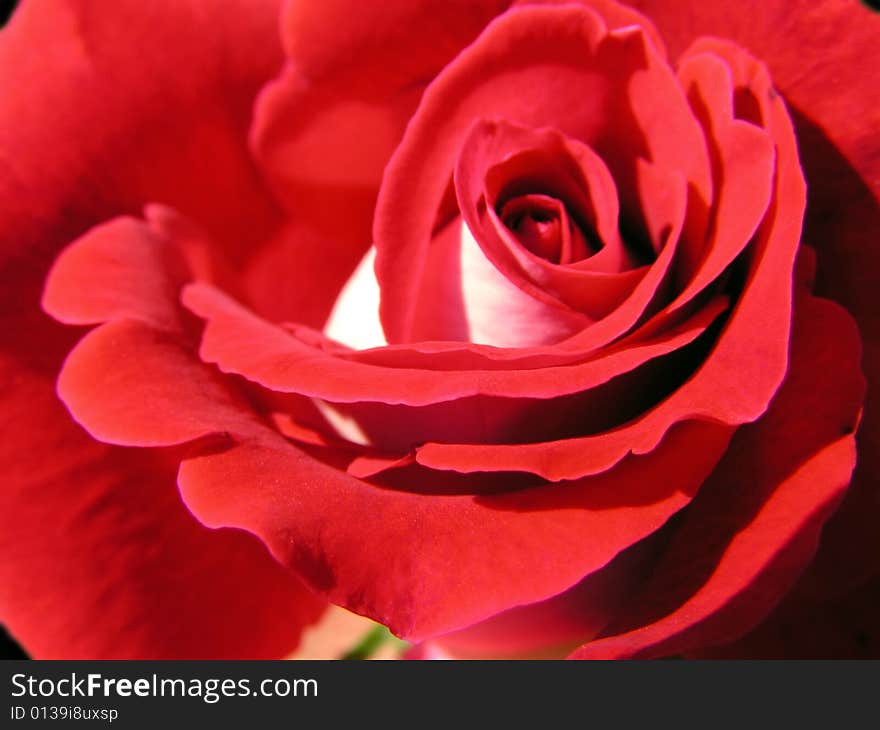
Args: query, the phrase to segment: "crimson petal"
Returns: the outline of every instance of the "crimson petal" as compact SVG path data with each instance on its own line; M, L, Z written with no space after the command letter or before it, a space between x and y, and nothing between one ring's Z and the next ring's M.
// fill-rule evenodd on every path
M674 654L716 643L725 643L750 629L774 607L809 561L816 548L821 527L838 504L848 486L856 456L854 435L865 384L856 367L860 353L858 334L850 317L836 304L801 293L797 302L791 371L765 418L739 430L723 459L676 526L673 540L643 589L605 637L589 643L573 655L577 658L648 657ZM805 408L813 417L801 418Z
M383 296L381 310L388 342L409 341L415 297L431 234L464 135L486 108L514 123L535 127L555 125L568 135L594 145L619 179L633 178L635 171L618 162L625 148L627 161L641 154L666 169L682 169L697 191L694 198L711 199L708 159L700 132L673 77L637 27L608 32L598 15L573 5L554 8L526 7L498 18L430 86L386 170L377 206L373 237L377 248L376 270ZM573 109L567 102L572 88L581 90L583 102ZM662 125L657 114L658 103L663 110Z

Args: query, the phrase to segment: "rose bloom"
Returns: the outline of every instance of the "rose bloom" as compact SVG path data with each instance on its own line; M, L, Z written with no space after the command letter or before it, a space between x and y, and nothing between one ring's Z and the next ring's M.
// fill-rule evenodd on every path
M192 0L24 3L0 34L0 209L3 267L0 619L30 655L49 658L282 657L331 603L369 617L415 645L412 656L628 658L665 657L847 657L878 656L878 452L880 109L876 102L880 17L854 0L512 2L508 1Z

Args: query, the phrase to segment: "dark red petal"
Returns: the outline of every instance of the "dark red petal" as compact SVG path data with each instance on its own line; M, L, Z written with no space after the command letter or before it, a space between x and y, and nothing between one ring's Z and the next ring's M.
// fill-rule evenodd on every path
M849 435L830 445L809 459L793 474L782 481L745 528L741 529L725 547L724 554L708 579L697 591L669 613L646 625L587 644L572 655L575 659L652 658L677 654L715 642L729 640L753 626L771 609L814 554L822 525L837 505L848 485L855 460L855 439ZM708 533L702 538L691 536L702 551L709 543ZM701 513L694 504L694 513Z
M241 277L243 297L260 314L272 321L290 320L319 330L323 328L340 292L363 254L366 246L359 235L357 245L345 245L345 231L324 228L321 232L300 219L288 219L254 257ZM340 196L322 197L321 205L336 212L335 219L347 226L352 217L363 216L370 220L372 213L372 197L365 202L362 197L346 193ZM345 215L338 215L338 210L345 210Z
M880 510L880 353L880 309L877 305L877 283L880 279L880 249L877 245L877 233L880 229L880 206L862 182L821 135L799 136L807 145L805 164L810 181L805 239L819 249L816 291L840 302L856 317L863 340L863 367L869 382L864 415L857 437L859 460L851 488L844 502L824 531L821 549L812 567L814 583L813 590L817 595L833 596L849 590L880 571L880 531L877 527ZM821 180L817 186L811 182L814 178Z
M694 253L684 246L683 251L690 252L693 258L678 262L680 279L686 284L671 308L680 307L718 278L750 241L765 215L773 195L776 149L770 136L757 126L734 117L734 90L732 74L722 59L710 53L683 56L678 76L696 116L704 127L712 161L715 195L711 215L711 226L706 240ZM784 157L781 164L792 164Z
M510 12L493 22L473 45L460 54L430 86L387 168L377 206L374 237L378 252L376 270L382 292L382 319L389 342L409 341L413 306L430 238L461 142L474 120L490 113L525 126L555 126L567 135L594 145L617 177L634 178L636 157L647 157L665 169L682 169L705 200L711 197L708 161L701 135L674 79L637 27L608 33L597 15L580 7L568 5L559 7L527 7ZM575 88L584 102L574 106L567 102ZM664 114L655 114L659 104Z
M98 440L127 446L163 446L190 441L214 433L239 430L256 417L250 405L212 369L199 362L179 301L181 287L197 273L202 257L210 252L210 244L194 234L183 219L171 210L148 208L148 223L122 217L91 230L64 250L50 272L43 298L44 307L62 321L79 324L106 323L86 335L67 356L58 378L57 392L77 420Z
M275 412L270 415L273 424L280 433L301 445L319 447L329 450L321 453L331 463L342 465L346 458L350 459L345 468L348 473L360 479L366 479L385 471L411 465L414 461L414 456L408 453L403 455L385 453L317 431L300 423L286 413ZM332 427L324 430L332 431Z
M479 120L466 138L455 171L456 191L460 209L478 204L482 195L488 210L497 211L499 221L507 225L502 208L508 206L513 195L528 197L530 193L551 194L563 208L560 215L568 215L566 207L571 206L571 212L580 214L594 241L591 245L605 250L622 246L619 231L619 203L616 186L608 168L599 156L583 143L567 138L550 128L526 129L501 121ZM596 259L600 252L591 250L582 251L579 256L564 256L560 249L552 263L561 264L581 263L577 270L617 272L624 268L626 252L618 254L618 266L604 265L587 265L585 259ZM517 258L524 268L542 262L551 263L549 256ZM480 220L472 209L466 216L472 226L476 226ZM504 194L509 200L500 200Z
M880 570L880 534L875 525L880 504L880 448L880 399L880 309L876 304L880 265L876 252L876 232L880 227L880 126L880 107L876 100L876 78L864 69L880 67L880 16L861 3L830 0L756 0L733 5L689 0L677 4L653 0L635 0L635 4L658 23L674 57L692 43L694 38L705 33L730 38L748 48L768 65L776 86L793 108L802 158L809 186L805 239L819 250L817 292L843 304L858 321L864 345L864 368L871 384L858 438L860 455L852 489L823 534L823 548L817 557L816 590L842 591Z
M568 213L564 205L558 199L543 193L527 193L510 197L499 210L498 219L504 224L502 230L506 234L505 241L512 246L516 243L529 255L533 258L554 263L568 263L573 258L580 260L591 252L582 235L575 243L572 239L572 225L568 218ZM575 253L572 248L578 249Z
M324 350L364 362L379 364L414 364L417 355L420 367L439 370L528 368L569 363L598 352L631 329L655 300L661 301L669 294L672 266L684 223L687 200L686 182L680 173L663 171L643 160L637 160L636 183L647 228L647 238L660 254L621 305L605 318L565 340L552 345L536 347L504 348L462 342L430 341L380 347L385 341L378 319L379 288L373 270L375 247L361 262L337 301L327 331L330 336L339 337L348 345L371 349L356 352L328 341L326 335L288 324L287 329L308 342L319 343ZM455 236L455 220L433 237L426 270L449 274L428 276L424 282L415 309L414 330L421 337L434 337L438 331L458 338L466 336L467 325L462 316L460 236ZM675 326L676 317L664 317L663 326Z
M347 261L349 274L370 241L372 206L384 166L397 144L423 90L434 76L482 31L486 24L510 5L510 0L457 0L440 4L410 0L367 5L349 0L332 0L320 3L288 2L282 18L282 35L289 58L293 61L275 83L267 87L258 104L252 136L254 149L271 184L285 205L296 213L298 223L309 222L310 229L321 231L324 246L332 245L334 257ZM602 14L610 28L641 24L662 54L662 41L648 20L613 0L597 0L587 5ZM276 282L270 265L262 272L283 294L285 281ZM350 207L354 198L368 203L354 212ZM270 294L266 311L280 309ZM296 311L292 303L282 316L289 316ZM340 206L346 208L346 216L335 215Z
M734 309L714 348L696 375L658 408L655 417L664 420L684 403L693 413L734 423L750 422L762 415L784 376L787 368L794 261L799 241L805 198L805 186L801 171L791 122L783 102L773 90L765 68L745 52L731 44L709 39L694 44L691 53L711 51L724 58L730 66L734 88L740 95L749 95L756 101L758 120L776 146L776 169L772 202L751 244L748 274ZM653 326L664 323L662 314Z
M804 239L818 250L816 292L842 303L857 320L863 338L863 367L870 381L864 415L857 437L859 460L853 482L845 500L824 531L821 548L811 569L814 596L825 598L847 592L880 571L880 532L876 528L880 505L880 363L880 310L877 306L877 282L880 278L877 236L880 225L880 148L875 131L880 117L869 80L857 70L874 64L879 52L874 39L880 27L880 16L857 6L843 8L821 3L815 10L823 26L796 27L827 54L827 62L812 66L809 74L791 77L790 84L781 88L797 107L794 115L804 168L808 179L808 201ZM841 87L831 105L828 93L818 94L832 85ZM813 17L798 19L809 26ZM840 27L846 36L835 35Z
M311 251L327 251L336 287L325 292L330 302L319 309L317 326L321 326L336 293L369 246L374 203L385 164L398 141L422 90L406 89L399 94L375 99L355 97L347 84L333 79L319 84L304 76L300 66L289 65L282 76L263 90L256 108L251 137L254 155L276 196L287 210L290 222L284 236L297 251L298 273L312 288L311 272L325 272L327 265ZM255 263L251 284L264 290L255 292L255 301L267 300L266 312L282 318L298 318L297 298L290 302L285 290L292 285L287 263L279 269L277 252L270 250ZM318 274L324 280L327 273Z
M284 656L296 646L301 628L317 618L322 604L289 573L276 564L256 540L235 531L212 531L196 522L181 503L173 481L180 456L158 451L131 451L98 445L73 424L56 398L52 385L58 350L66 348L65 338L35 309L28 313L4 314L1 330L16 346L0 354L0 381L9 385L1 395L4 416L16 424L0 445L4 484L0 494L0 545L4 558L0 563L0 616L28 652L38 658L274 658ZM4 293L11 296L35 292L28 270L19 270L26 277L11 281Z
M97 438L124 445L162 445L179 443L217 432L240 431L251 419L248 406L225 385L215 372L191 359L189 342L181 334L153 328L177 329L176 292L186 274L181 258L192 252L178 236L180 226L168 226L172 213L165 211L160 230L128 220L118 221L85 236L64 253L50 278L46 299L62 316L88 322L115 317L136 318L116 321L91 333L70 353L59 382L59 392L77 419ZM559 370L559 374L599 385L620 374L640 367L653 356L663 355L689 343L707 327L722 308L704 309L707 319L691 322L682 331L671 330L653 342L639 343L639 347L615 353L602 361ZM263 331L293 349L278 363L286 370L296 363L297 346L305 356L321 357L333 366L328 372L349 371L349 378L360 375L360 386L368 388L366 398L374 401L377 368L336 358L248 315L240 318L251 330L238 326L224 330L234 341L245 335L251 346L232 352L249 356ZM447 422L445 414L411 413L400 422L410 442L438 438L437 421ZM551 394L565 392L554 380L555 372L533 373L507 372L508 387L528 387L531 380ZM403 386L441 387L446 376L413 370ZM491 389L494 378L487 373L463 373L456 377L466 389L469 377L482 378ZM78 297L86 276L103 284L81 301ZM487 423L485 403L474 400L463 405L484 413L482 418L468 417L466 422ZM510 407L501 408L502 432L509 436L517 421L511 423ZM361 459L354 468L362 476L377 469ZM256 361L265 363L273 349L261 346ZM398 466L404 463L398 454L381 465ZM386 439L378 445L394 449L399 447ZM479 436L479 440L497 440L499 434ZM580 476L587 472L568 470L567 476ZM141 295L133 305L130 299L133 290ZM211 295L222 303L224 298L215 292ZM230 303L226 304L232 313L239 311ZM405 397L420 397L419 393L407 393ZM568 383L569 393L579 387ZM386 412L381 420L390 422Z
M430 642L437 649L453 658L540 658L557 659L566 656L573 648L598 634L615 615L621 606L646 576L666 531L662 530L619 554L604 567L588 576L567 591L542 602L515 607L460 631L438 637Z
M4 416L15 421L0 446L4 477L0 498L0 584L0 615L12 634L35 659L281 658L296 648L302 628L317 619L324 605L289 572L277 564L254 537L234 530L211 530L198 523L181 503L174 483L178 456L106 447L95 443L73 424L38 377L17 374L15 392L4 395ZM37 432L42 447L34 447Z
M325 405L341 417L353 420L358 430L340 426L348 438L396 453L415 451L416 460L428 467L471 474L484 477L488 484L504 480L492 479L486 472L525 471L556 481L602 472L644 441L662 437L644 430L651 420L639 418L644 410L659 400L681 382L705 352L707 338L701 341L703 324L695 320L688 323L688 329L669 333L669 338L655 346L621 351L625 357L616 364L621 370L603 382L596 381L574 394L545 399L474 396L422 406L392 405L374 402ZM700 313L708 324L725 308L723 302ZM557 377L564 378L566 369L559 369ZM394 379L393 370L383 376ZM614 367L610 358L603 365Z
M615 0L575 0L596 12L601 16L609 29L615 29L635 25L641 26L661 57L666 58L665 43L650 18L633 9L629 3L620 3ZM513 7L524 5L557 5L567 3L571 0L514 0Z
M37 658L279 658L296 647L301 628L316 619L323 605L290 574L275 563L258 542L238 532L210 530L199 524L181 504L173 481L179 456L113 449L95 443L70 421L47 380L46 369L51 367L54 331L40 317L17 318L1 327L16 341L16 354L5 352L0 360L3 382L15 384L2 394L3 414L16 423L0 447L4 481L0 496L0 542L4 559L0 564L0 616L27 651Z
M834 598L827 597L823 600L799 594L796 587L773 612L769 617L750 633L727 645L709 648L697 653L697 658L740 659L877 659L880 655L880 578Z
M655 301L662 300L671 279L671 271L684 221L687 201L686 182L680 173L666 173L639 159L637 166L637 187L644 202L643 211L649 232L647 237L661 252L646 272L629 272L635 280L634 286L618 307L597 322L577 328L571 320L571 310L563 303L555 302L549 294L509 267L503 272L494 269L486 258L476 258L486 279L493 277L508 284L509 294L518 294L520 298L539 300L545 309L564 307L569 313L568 319L561 318L557 309L554 319L564 335L565 325L574 330L570 337L557 342L559 331L552 332L551 345L513 348L488 348L473 344L456 347L463 352L477 353L489 359L485 366L496 368L495 363L505 362L511 367L518 361L539 356L548 363L598 352L631 329ZM444 230L432 238L425 269L430 274L424 279L414 306L413 336L437 336L432 317L440 318L438 323L454 333L467 332L467 321L462 315L461 257L460 252L461 238L454 235L454 231ZM485 309L470 313L471 324L480 323L482 333L500 329L488 314L492 304L504 308L504 299L486 297ZM479 303L479 279L472 277L468 289ZM569 286L569 293L574 301L588 297L577 287ZM411 343L412 348L427 349L424 343ZM431 345L433 353L439 351L441 344ZM594 280L590 284L603 286L602 279ZM471 238L471 251L477 247ZM504 274L514 280L509 284ZM455 329L456 320L463 322ZM448 227L458 226L454 220Z
M312 240L317 235L323 251L329 250L344 281L370 242L373 204L384 166L396 146L420 96L430 80L479 34L486 24L507 8L511 0L458 0L441 4L408 0L367 5L346 0L333 0L321 3L287 2L282 20L282 36L291 62L276 82L267 87L258 104L252 134L253 147L264 171L282 202L296 214L297 235ZM253 302L260 312L280 320L300 312L300 298L291 295L290 278L279 275L274 256L268 252L253 277ZM596 0L587 4L602 15L610 28L641 24L662 54L662 41L647 19L613 0ZM309 319L307 323L320 328L330 306L318 305L320 322ZM328 268L311 259L307 270L322 275ZM337 215L342 207L347 215Z
M790 373L764 418L740 429L718 467L683 514L670 544L650 579L606 638L587 644L575 656L582 658L638 657L662 656L729 641L751 629L775 606L814 554L822 525L845 494L855 462L855 431L865 384L858 370L859 338L851 318L836 304L803 294L797 301Z
M658 419L640 418L634 422L602 434L533 443L512 444L436 443L429 442L415 448L416 462L433 469L453 471L464 474L472 473L521 471L536 474L550 481L558 481L602 472L614 466L629 453L644 454L655 448L672 423L658 427ZM684 411L674 422L687 422L698 428L705 427L706 422Z
M439 497L372 486L314 460L269 429L254 429L247 439L226 452L184 461L178 480L187 505L206 525L241 527L260 536L279 561L294 568L330 600L387 625L398 635L416 640L465 626L516 605L539 601L562 592L608 562L619 551L657 530L671 515L687 503L728 443L727 428L696 432L685 423L671 432L662 446L649 455L627 459L613 471L587 479L490 496L454 495ZM668 479L655 480L657 472L669 475Z
M364 85L399 86L433 76L494 17L500 14L511 4L510 0L455 0L440 4L426 0L391 0L380 5L365 5L355 0L330 0L322 3L288 2L282 20L282 33L287 53L302 65L307 76L314 78L348 74L361 76ZM598 12L612 29L635 24L643 25L658 49L663 50L662 39L647 17L614 0L583 0L583 4ZM565 4L559 0L524 0L513 5ZM349 62L353 57L360 61L355 66Z
M418 0L390 0L386 2L365 4L354 0L329 0L320 3L304 2L287 2L282 19L282 36L287 54L300 66L307 77L319 81L332 77L349 76L360 82L359 88L387 91L430 78L474 38L493 17L504 11L511 0L451 0L441 3Z
M676 58L700 35L712 35L732 40L766 63L777 86L789 102L822 129L873 189L876 196L880 196L880 143L874 131L880 126L880 109L876 103L876 80L863 69L880 66L880 48L876 41L880 28L880 16L859 3L830 0L748 0L734 4L684 0L672 4L663 0L634 0L629 4L645 13L659 28L669 47L672 58ZM833 190L833 181L816 177L810 184Z

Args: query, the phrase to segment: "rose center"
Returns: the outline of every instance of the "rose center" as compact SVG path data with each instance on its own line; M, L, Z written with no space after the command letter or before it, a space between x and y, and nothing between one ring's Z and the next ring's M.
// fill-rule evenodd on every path
M573 225L564 206L558 199L542 194L527 194L513 197L501 206L500 217L505 226L512 232L522 246L534 254L553 263L564 264L582 259L594 253L577 225Z

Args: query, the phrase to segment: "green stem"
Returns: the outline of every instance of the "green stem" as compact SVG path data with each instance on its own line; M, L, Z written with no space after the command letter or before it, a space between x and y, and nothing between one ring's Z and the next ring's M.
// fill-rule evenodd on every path
M401 652L409 645L392 635L386 627L379 624L373 628L351 649L341 656L341 660L365 660L371 657L383 645L390 642L398 644Z

